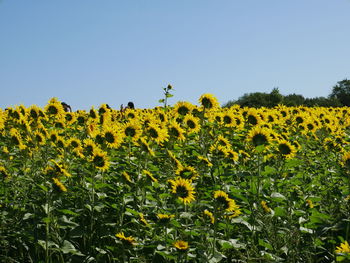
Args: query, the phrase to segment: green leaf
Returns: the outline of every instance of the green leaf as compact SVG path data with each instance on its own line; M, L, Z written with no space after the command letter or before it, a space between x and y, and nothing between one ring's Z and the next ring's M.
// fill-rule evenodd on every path
M67 215L78 216L79 214L67 209L60 209L62 210L57 210L60 212Z
M283 217L287 215L286 211L284 207L282 207L278 206L280 207L276 207L272 210L274 210L274 216L279 217Z
M273 249L272 245L265 241L261 239L260 238L258 242L259 244L259 245L264 247L270 250L274 250Z

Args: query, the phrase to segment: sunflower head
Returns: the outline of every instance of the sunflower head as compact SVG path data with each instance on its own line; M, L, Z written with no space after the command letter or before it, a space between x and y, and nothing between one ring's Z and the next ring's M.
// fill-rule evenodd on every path
M269 144L271 139L269 131L267 128L259 127L255 127L251 129L248 135L248 138L252 144L256 147L262 145L267 145Z
M174 107L173 111L178 114L184 116L192 111L194 107L191 103L187 102L178 101L174 106Z
M134 237L130 236L126 237L124 233L122 232L120 232L115 235L120 241L122 241L123 244L127 246L132 246L137 244Z
M169 180L170 184L171 182L172 189L172 193L176 195L180 201L181 201L185 204L187 204L195 200L194 194L195 194L194 188L192 185L192 181L187 179L184 179L180 177L178 177L174 180Z
M177 240L179 241L175 241L173 244L173 246L179 250L180 251L186 251L189 247L188 242L181 240Z
M279 140L278 143L278 150L281 155L287 159L293 158L294 157L296 153L296 149L294 145L293 145L289 142L286 140Z
M93 154L92 158L92 162L96 168L103 171L108 169L110 164L108 158L107 154L108 153L104 152L98 148L95 148Z
M203 108L204 107L206 109L210 109L219 107L219 104L217 100L214 96L215 95L210 94L206 93L208 94L204 94L199 98L199 102Z
M348 169L350 169L350 152L345 152L342 157L342 165Z

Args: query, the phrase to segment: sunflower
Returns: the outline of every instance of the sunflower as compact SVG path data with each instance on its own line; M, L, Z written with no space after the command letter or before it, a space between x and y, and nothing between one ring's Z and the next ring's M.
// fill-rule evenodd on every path
M160 127L156 124L155 123L151 123L148 125L147 132L148 134L151 139L155 141L159 144L161 144L166 141L167 141L169 136L167 130Z
M342 165L347 168L349 169L350 167L350 152L345 152L342 157Z
M129 174L125 171L123 171L122 174L125 179L129 182L131 183L132 182Z
M123 135L119 132L118 131L116 127L111 127L105 126L102 133L104 140L109 148L118 148L121 144L123 141Z
M205 164L206 166L211 167L214 165L209 161L209 159L203 156L200 155L196 157L201 161L199 162L201 162Z
M46 141L45 137L41 132L37 131L34 134L34 138L35 142L39 145L45 145Z
M168 127L168 132L170 136L178 140L183 141L186 139L184 135L184 129L182 129L179 123L175 121L170 121Z
M184 166L180 165L176 171L175 174L183 178L187 178L191 180L193 180L199 177L199 175L195 168L191 166Z
M67 192L67 189L58 178L53 177L52 179L56 188L60 191L63 192Z
M93 106L89 111L89 118L93 119L94 120L98 119L99 115L96 109L95 110Z
M130 236L126 237L124 233L122 232L120 232L115 235L115 236L121 240L124 245L128 245L130 246L135 245L137 244L134 237Z
M23 144L22 137L18 130L14 128L11 128L9 134L10 134L11 142L15 145L19 147L19 149L23 150L24 149L27 147Z
M77 138L71 138L66 142L66 146L76 151L80 151L82 150L82 146L80 145L82 145L81 141Z
M108 169L110 164L108 158L107 153L103 151L98 148L95 148L93 154L92 159L91 157L92 162L96 168L103 171Z
M350 254L350 246L348 242L346 241L344 241L344 242L339 245L341 246L337 246L335 252L338 253L346 254Z
M211 224L214 224L215 222L215 218L212 212L211 212L206 209L205 211L204 209L204 216L205 214L208 218L209 217Z
M75 114L72 112L65 112L65 116L64 116L66 121L68 125L72 125L77 119Z
M34 105L32 107L31 105L28 109L28 118L36 120L40 117L40 108L38 106Z
M232 127L236 126L235 116L232 111L226 111L222 116L223 122L226 127Z
M167 214L162 214L158 213L157 216L159 222L162 223L168 223L171 219L175 217L175 215L169 214L171 215Z
M194 107L195 106L188 102L184 102L180 101L174 105L173 111L177 114L184 116L187 114L191 113L191 112Z
M126 123L122 126L122 133L128 138L132 139L132 141L136 142L140 137L142 133L141 127L139 122L133 120Z
M86 156L92 156L95 149L98 148L94 141L92 139L88 138L83 141L83 154Z
M271 212L271 208L267 206L267 205L266 201L262 200L264 201L261 201L261 205L262 207L266 213L270 213Z
M174 247L181 251L184 251L188 249L189 247L188 242L180 240L176 241L173 244Z
M141 145L141 149L144 148L142 149L148 152L148 154L149 154L153 157L155 157L155 153L154 152L151 148L149 144L145 139L146 138L141 137L140 139Z
M149 226L149 224L145 218L143 213L139 213L139 216L140 220L144 225Z
M228 148L226 152L226 154L227 158L228 158L233 162L237 162L239 158L239 154L230 148Z
M262 120L260 115L259 115L257 110L253 108L249 108L247 112L245 119L246 117L246 123L251 124L249 125L255 126L261 124Z
M256 126L250 130L250 131L248 135L248 139L255 147L261 145L267 145L269 144L271 139L269 129Z
M192 181L187 179L184 179L180 177L178 177L174 180L170 179L169 182L171 183L172 189L172 193L174 193L178 198L181 201L185 204L187 204L195 200L195 196L194 195L195 193L194 188L192 185Z
M229 147L227 148L231 147L231 145L228 139L221 135L219 135L217 139L216 143L224 147Z
M200 96L199 101L200 105L206 109L211 109L219 107L219 104L215 96L211 94L207 93Z
M0 171L1 179L6 179L10 177L5 167L1 165L0 166Z
M289 159L293 158L295 156L296 152L296 148L291 143L286 140L280 140L278 141L278 145L277 147L279 152L284 158Z
M152 173L144 169L142 172L147 176L154 182L158 182L158 181L152 174Z
M184 119L184 121L183 121L186 127L190 133L195 133L199 132L201 128L200 123L200 119L196 117L195 117L191 114L187 114Z
M231 213L237 211L235 210L239 211L239 207L238 207L233 199L229 198L228 194L220 190L216 190L218 191L214 191L214 198L217 204L217 208L220 210L224 210ZM236 212L235 214L240 214Z
M64 109L62 105L57 99L58 98L51 98L48 103L45 107L45 113L49 115L50 116L60 116L64 115Z

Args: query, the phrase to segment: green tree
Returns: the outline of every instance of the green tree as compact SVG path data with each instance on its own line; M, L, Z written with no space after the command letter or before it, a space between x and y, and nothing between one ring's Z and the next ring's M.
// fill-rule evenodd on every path
M329 96L330 99L334 99L339 101L340 102L342 106L350 106L350 80L345 79L336 83L338 84L334 86L330 95Z

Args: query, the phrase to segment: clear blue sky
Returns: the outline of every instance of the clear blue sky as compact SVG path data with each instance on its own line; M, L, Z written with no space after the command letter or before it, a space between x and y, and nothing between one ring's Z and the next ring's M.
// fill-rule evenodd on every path
M162 88L171 83L176 91L168 103L173 104L177 101L188 101L195 104L202 93L213 93L221 104L251 92L269 92L276 86L283 95L294 93L308 97L327 96L338 81L350 77L350 0L146 0L61 0L57 1L37 0L0 0L0 108L22 104L44 106L52 96L70 104L75 109L85 109L105 103L115 108L132 100L139 108L152 108L159 105L158 100L163 97Z

